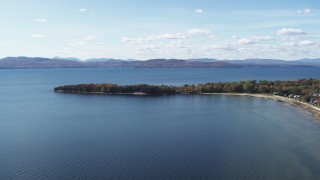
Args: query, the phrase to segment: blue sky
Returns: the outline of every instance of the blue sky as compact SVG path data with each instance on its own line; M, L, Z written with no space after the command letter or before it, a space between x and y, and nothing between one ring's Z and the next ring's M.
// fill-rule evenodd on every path
M200 58L204 57L222 59L272 58L289 60L305 58L320 58L320 0L314 0L190 0L89 0L9 0L0 0L1 7L0 16L0 57L13 56L52 57L56 56L65 57L76 57L81 59L94 58L148 59L157 58Z

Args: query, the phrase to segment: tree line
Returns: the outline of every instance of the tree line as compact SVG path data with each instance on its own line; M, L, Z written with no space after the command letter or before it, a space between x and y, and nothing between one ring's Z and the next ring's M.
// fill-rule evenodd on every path
M259 81L254 80L234 82L218 82L202 84L187 84L180 86L158 85L149 85L145 84L131 85L101 84L87 84L69 85L61 86L54 88L54 92L82 93L92 93L115 94L119 94L144 93L150 95L164 95L187 94L221 93L252 93L275 94L282 96L297 95L301 101L305 101L309 102L313 97L313 100L318 100L320 91L320 80L312 79L298 79L300 80L278 81L269 81L265 80Z

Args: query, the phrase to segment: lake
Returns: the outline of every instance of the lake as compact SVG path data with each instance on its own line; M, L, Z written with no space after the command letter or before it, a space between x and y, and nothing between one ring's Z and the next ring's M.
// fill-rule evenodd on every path
M0 179L202 179L320 179L320 124L308 111L272 100L247 97L213 95L209 96L189 95L153 97L147 96L121 96L58 94L53 92L53 87L66 84L96 83L137 84L143 83L176 85L222 81L259 80L291 80L305 78L320 78L320 68L298 67L289 68L213 68L203 69L199 68L163 69L110 68L100 69L0 69Z

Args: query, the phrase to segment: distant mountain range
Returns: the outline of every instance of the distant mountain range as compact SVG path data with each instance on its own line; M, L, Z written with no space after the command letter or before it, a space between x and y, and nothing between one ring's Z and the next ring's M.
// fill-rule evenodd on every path
M180 60L182 59L154 59L143 61L136 60L132 59L128 60L121 60L109 58L101 58L89 59L82 61L79 59L71 57L67 58L53 57L55 58L28 57L7 57L0 60L0 68L4 69L25 68L93 68L116 67L123 67L146 68L185 68L189 67L202 68L225 67L276 67L297 66L320 67L320 59L304 59L293 61L288 61L272 59L257 59L235 60L221 60L206 58Z

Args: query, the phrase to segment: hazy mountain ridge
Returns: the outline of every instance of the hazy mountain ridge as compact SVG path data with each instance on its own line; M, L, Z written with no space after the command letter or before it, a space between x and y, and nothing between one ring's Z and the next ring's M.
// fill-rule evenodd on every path
M59 58L57 57L53 58L31 57L22 57L7 57L0 60L0 68L4 69L8 68L92 68L115 67L124 67L147 68L174 68L195 67L199 68L220 67L264 67L273 66L277 67L292 66L303 66L320 67L320 59L305 59L293 61L288 61L273 59L257 59L235 60L220 60L207 58L193 59L181 60L183 59L152 59L144 61L134 60L121 60L109 58L97 58L80 61L79 59L71 57L69 58Z

